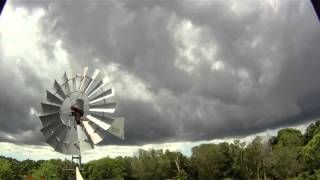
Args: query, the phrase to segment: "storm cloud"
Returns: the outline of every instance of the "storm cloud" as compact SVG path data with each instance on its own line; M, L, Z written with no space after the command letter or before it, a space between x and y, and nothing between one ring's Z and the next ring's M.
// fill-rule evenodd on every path
M81 71L84 66L90 66L91 72L96 68L100 68L110 79L117 93L118 109L117 114L126 117L126 140L122 142L108 139L103 143L122 144L141 144L167 142L205 140L224 137L247 135L268 129L303 122L319 116L320 85L319 81L320 53L320 25L309 1L240 1L228 1L137 0L109 1L57 1L53 2L35 1L14 1L12 7L17 8L25 7L30 14L41 8L44 12L37 25L42 29L36 42L43 52L44 56L40 64L24 65L23 62L32 61L33 56L17 61L20 57L10 60L18 63L10 64L6 56L2 54L0 84L1 106L0 128L3 133L0 137L2 141L20 142L32 144L41 142L39 135L40 124L30 109L39 110L39 104L46 88L50 88L53 78L60 78L65 70ZM66 61L61 62L55 52L58 46L67 53ZM18 136L24 132L29 132L29 138ZM47 70L40 72L34 69Z

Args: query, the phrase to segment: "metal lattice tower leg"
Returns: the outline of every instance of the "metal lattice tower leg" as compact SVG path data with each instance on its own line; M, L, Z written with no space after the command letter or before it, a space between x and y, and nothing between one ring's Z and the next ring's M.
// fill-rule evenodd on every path
M80 169L81 165L81 155L72 155L72 163L79 167Z
M83 178L80 172L80 170L84 170L82 169L81 168L81 155L72 155L72 160L73 168L69 169L65 169L63 170L70 171L75 171L76 179L77 180L83 180ZM71 178L73 180L73 179L74 178L69 176L69 180Z

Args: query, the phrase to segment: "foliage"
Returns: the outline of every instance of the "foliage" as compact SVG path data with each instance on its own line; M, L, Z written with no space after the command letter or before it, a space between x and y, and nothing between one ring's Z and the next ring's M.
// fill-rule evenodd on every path
M107 157L84 164L82 173L85 179L92 180L112 179L141 180L154 180L171 179L180 180L235 179L239 180L254 179L281 179L304 180L315 180L320 179L320 121L310 124L303 135L299 130L288 128L280 130L277 135L268 139L257 137L251 142L246 144L237 140L232 143L208 144L202 144L192 148L192 153L190 157L185 156L179 152L174 152L159 150L139 150L137 155L132 157L119 157L113 158ZM64 168L73 169L74 165L69 160L56 160L36 161L30 160L18 161L14 159L0 156L0 180L22 180L32 176L36 179L64 180L73 179L75 175L75 171L66 171Z
M317 122L310 124L306 130L305 134L304 135L304 143L307 144L314 136L320 132L320 121L317 121Z
M14 173L12 168L12 164L9 160L5 159L2 159L1 157L0 162L0 179L5 180L12 180L16 179L14 177Z
M187 174L185 170L182 170L178 172L176 177L174 178L177 180L188 180L189 175Z
M318 169L320 168L320 133L319 133L313 137L303 149L303 150L302 154L306 164L306 166L309 170L310 168L315 169L313 168Z
M244 173L245 177L245 179L260 179L261 177L265 177L269 171L271 164L270 158L271 154L271 148L268 143L263 142L263 140L261 137L257 136L247 147L245 152L244 165L246 169Z
M92 161L86 164L85 167L85 174L84 174L87 178L88 180L92 180L111 179L123 179L126 174L125 171L124 167L120 158L113 159L108 157L93 161Z
M168 172L169 174L171 168L171 164L168 156L165 156L162 150L153 150L147 151L143 150L139 150L139 155L133 159L132 165L133 169L133 176L138 179L145 180L152 179L156 180L159 179L164 179L168 178Z
M304 141L303 136L299 130L288 128L279 131L277 137L277 141L273 146L272 163L272 169L273 177L279 179L285 179L290 177L294 177L301 172L302 168L302 164L303 164L301 156L301 152Z
M220 179L223 177L229 176L231 174L231 170L232 162L233 157L229 151L229 145L226 143L221 143L217 145L215 144L203 144L199 146L192 149L192 155L194 163L193 166L197 167L198 175L199 179Z
M68 172L64 171L64 168L67 168L71 166L71 163L67 161L57 160L47 160L49 161L45 161L40 164L39 168L33 170L32 175L34 177L37 179L41 179L41 178L53 180L67 180L70 173L71 172Z

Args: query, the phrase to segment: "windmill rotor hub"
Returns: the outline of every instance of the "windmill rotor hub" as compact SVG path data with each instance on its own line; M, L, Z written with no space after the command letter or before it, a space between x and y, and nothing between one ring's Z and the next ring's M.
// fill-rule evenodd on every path
M61 119L65 125L70 127L75 126L75 125L80 123L80 119L82 117L84 117L89 114L89 102L88 98L81 93L79 92L76 92L72 93L63 101L60 112L61 111L60 115ZM78 115L80 115L80 118L79 117Z
M79 125L82 122L80 121L84 114L83 108L84 102L82 99L76 99L76 103L71 106L72 115L73 115L75 119L77 124Z

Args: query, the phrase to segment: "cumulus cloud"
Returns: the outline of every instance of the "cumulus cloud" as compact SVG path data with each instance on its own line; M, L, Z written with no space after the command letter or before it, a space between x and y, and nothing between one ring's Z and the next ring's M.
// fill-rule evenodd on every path
M318 59L320 52L316 50L320 45L319 24L309 1L244 1L240 3L236 1L183 1L149 0L111 1L72 1L38 2L14 1L12 6L4 10L1 22L1 71L6 72L1 78L1 111L7 115L1 117L1 127L5 133L0 137L4 141L20 141L33 144L39 141L39 122L33 117L30 109L38 110L39 103L45 88L51 87L52 78L59 78L65 70L79 70L85 66L101 69L116 89L119 108L116 113L126 118L126 141L122 142L107 138L104 143L138 145L152 143L205 140L224 137L247 135L267 129L305 121L319 116L318 112L320 95L320 87L317 80L319 63ZM19 18L13 22L23 27L20 39L5 39L14 37L13 31L3 29L6 19ZM31 129L33 133L29 140L18 135ZM19 42L18 51L14 51L13 41Z

